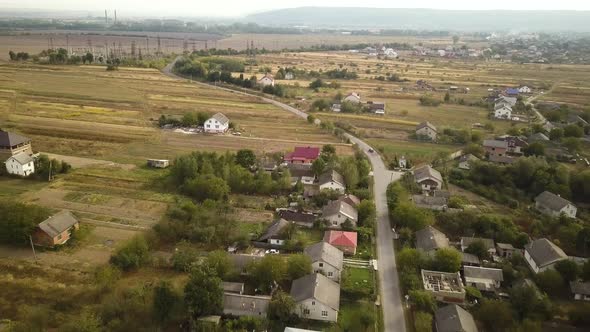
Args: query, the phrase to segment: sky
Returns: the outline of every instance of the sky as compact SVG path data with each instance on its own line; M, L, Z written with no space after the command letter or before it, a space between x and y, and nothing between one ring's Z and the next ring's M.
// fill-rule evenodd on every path
M92 12L117 9L119 17L130 16L147 15L160 17L169 16L198 17L208 16L229 17L243 16L248 14L272 9L289 8L305 6L361 7L390 8L427 8L460 10L465 9L481 10L492 9L527 10L590 10L590 0L495 0L491 1L473 0L418 0L414 1L386 0L247 0L113 0L88 1L80 0L0 0L0 10L9 8L28 9L42 9L88 11Z

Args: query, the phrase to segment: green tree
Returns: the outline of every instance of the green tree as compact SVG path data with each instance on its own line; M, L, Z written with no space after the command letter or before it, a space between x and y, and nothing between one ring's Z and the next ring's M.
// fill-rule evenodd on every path
M479 259L487 259L489 255L488 254L487 248L483 242L484 241L478 240L473 242L466 248L465 252L478 256Z
M398 253L397 258L397 263L400 270L416 272L421 269L426 267L428 260L424 253L422 251L412 248L405 247Z
M565 137L574 137L579 138L583 136L584 132L583 128L575 124L570 124L572 125L568 125L563 128L563 133Z
M359 173L356 161L352 158L345 158L340 161L340 168L339 170L345 180L347 188L350 190L352 190L356 188L359 182Z
M564 280L568 282L577 280L578 276L580 272L580 268L578 264L570 260L564 260L557 262L555 265L555 270L559 272Z
M287 263L287 273L290 280L294 280L302 277L308 274L312 273L312 264L311 260L307 255L299 254L294 254L289 257Z
M275 255L267 255L258 262L254 262L247 266L251 278L258 287L264 291L268 291L271 289L274 282L280 284L287 279L288 273L288 268L282 257Z
M432 321L433 319L432 314L426 312L420 311L418 311L414 313L414 323L415 331L418 332L431 332L432 330Z
M323 81L319 78L317 78L309 84L309 88L314 89L318 89L324 86L325 85Z
M184 299L190 315L194 318L206 315L217 314L222 310L223 293L223 289L221 285L222 281L215 273L213 270L206 266L199 266L192 269L189 280L186 285L184 291Z
M510 291L510 300L514 309L521 320L527 318L540 320L551 317L551 305L547 298L543 295L534 287L526 285L520 285L522 286L513 287Z
M484 300L480 307L477 309L476 314L477 319L486 327L486 330L493 331L507 331L513 324L513 319L511 309L509 304L501 300Z
M0 227L0 244L29 245L29 237L37 225L44 220L48 218L50 214L48 209L39 206L21 203L6 199L0 200L0 212L2 227Z
M252 150L248 149L240 149L236 154L236 163L241 166L247 169L249 169L255 165L257 160L255 154Z
M129 270L136 269L145 265L150 261L150 256L148 243L143 236L136 236L122 245L111 257L111 262L123 270Z
M422 229L430 225L434 224L434 216L431 211L419 208L414 205L407 202L399 202L392 212L392 218L395 222L397 227L407 227L415 231Z
M412 290L408 293L410 300L417 310L429 312L434 312L437 308L435 299L431 292L426 291L422 290Z
M435 254L434 263L437 271L450 272L458 272L461 266L461 262L462 260L461 255L456 249L452 248L442 248L437 250Z
M447 103L450 101L450 95L448 91L445 93L444 100L444 102Z
M154 315L156 319L159 323L165 323L170 318L172 311L178 300L178 297L171 285L168 281L161 281L154 287L153 305L153 309Z
M527 147L523 151L526 156L541 156L545 155L545 147L542 143L538 142L533 142Z
M207 199L216 200L226 200L230 192L230 188L224 180L211 174L207 174L188 180L180 189L185 193L193 197L199 201L203 201Z
M549 136L550 140L555 141L557 141L561 139L564 135L564 133L563 129L559 128L555 128L550 131Z
M325 172L327 164L323 158L317 158L312 164L312 170L315 175L318 176Z
M564 287L564 281L560 273L552 269L550 269L543 272L538 273L535 278L537 285L549 295L556 295L560 294Z
M268 314L270 319L284 323L287 323L292 320L293 313L296 307L296 303L290 295L284 292L279 290L273 294L268 310Z
M233 263L229 255L226 251L221 250L217 250L209 253L205 261L206 265L216 273L216 275L223 279L227 278L233 271L234 269Z
M371 200L364 199L357 207L358 213L358 225L362 227L370 227L374 225L376 218L376 208L374 202Z
M94 283L100 290L105 291L113 287L118 280L120 279L121 275L121 271L116 267L107 265L105 266L101 266L96 268L94 272Z

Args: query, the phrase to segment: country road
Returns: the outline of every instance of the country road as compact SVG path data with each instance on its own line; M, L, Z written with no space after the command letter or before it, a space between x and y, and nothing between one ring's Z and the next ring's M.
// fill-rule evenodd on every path
M380 301L383 313L384 332L405 332L406 328L401 291L399 285L399 278L397 270L393 242L393 233L390 225L387 205L386 192L388 184L401 178L402 173L388 170L378 152L370 152L371 148L367 143L352 135L346 133L345 135L350 141L358 146L367 156L372 165L374 182L374 194L377 213L377 241L378 271L380 291ZM193 83L215 88L251 97L256 97L307 120L307 113L273 99L267 98L244 92L199 82ZM172 73L172 68L178 57L161 71L169 77L187 80ZM315 120L318 125L320 120Z

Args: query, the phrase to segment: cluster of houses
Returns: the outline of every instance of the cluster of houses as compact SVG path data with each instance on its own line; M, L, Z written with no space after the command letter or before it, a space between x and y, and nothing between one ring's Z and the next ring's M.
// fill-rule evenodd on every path
M25 177L29 176L35 173L35 159L38 157L33 152L30 138L14 133L0 130L0 159L4 161L6 172L9 174Z
M362 105L366 109L371 112L378 115L385 115L385 103L378 101L370 101L362 102L360 94L352 92L342 99L342 102L345 102ZM341 112L341 108L342 104L338 103L334 103L336 104L332 104L331 109L334 112Z
M351 50L348 52L355 53L361 53L366 54L369 56L377 57L378 56L382 56L386 58L390 58L393 59L398 58L398 54L393 48L389 48L384 46L380 47L373 47L369 46L359 50Z
M488 100L494 103L493 117L497 119L512 120L518 121L521 119L519 117L513 116L513 108L516 104L520 95L527 95L532 92L531 88L525 85L517 88L508 88L503 91L497 91L490 89L492 93L488 98Z

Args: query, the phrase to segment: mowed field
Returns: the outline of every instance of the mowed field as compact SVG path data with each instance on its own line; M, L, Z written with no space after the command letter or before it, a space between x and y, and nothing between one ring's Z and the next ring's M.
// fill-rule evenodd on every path
M347 154L353 152L349 145L340 143L334 136L298 118L271 105L260 102L257 98L249 98L168 78L153 69L123 69L110 73L97 66L21 66L5 65L0 67L0 126L29 135L33 140L34 150L38 151L108 160L127 163L141 163L147 158L173 158L178 155L197 150L222 151L250 148L260 153L288 151L297 145L309 145L336 144L340 153ZM188 135L161 130L155 124L161 114L180 116L187 112L225 113L242 131L242 137L211 135Z

